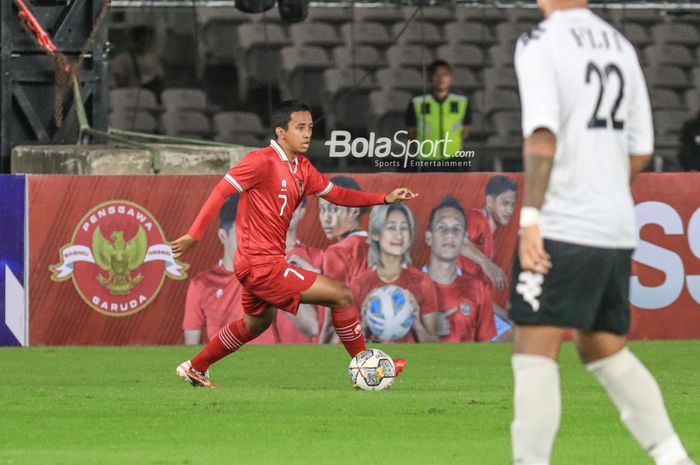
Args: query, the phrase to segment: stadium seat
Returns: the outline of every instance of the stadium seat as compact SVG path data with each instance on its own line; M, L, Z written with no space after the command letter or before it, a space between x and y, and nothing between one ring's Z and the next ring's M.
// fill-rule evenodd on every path
M506 89L491 89L484 92L483 105L480 109L485 113L490 114L495 112L504 111L515 111L520 112L520 101L517 91Z
M329 69L324 72L324 91L322 101L322 105L327 123L326 128L329 136L332 129L341 128L356 131L366 130L367 125L366 120L358 115L367 115L369 111L369 94L379 88L371 75L365 76L365 71L357 68L347 68L345 69Z
M312 22L323 22L331 24L337 27L345 23L352 21L351 8L343 6L315 6L309 9L309 13L307 21Z
M335 47L332 52L332 58L337 68L344 68L357 67L372 70L384 65L384 61L380 59L381 56L377 49L368 45L356 45L354 46L345 46Z
M511 67L514 65L514 45L508 44L498 44L489 48L487 54L490 65L498 67L502 67L506 66Z
M406 67L422 69L423 67L427 67L433 60L433 52L430 48L418 45L397 45L390 48L386 51L386 56L390 67L398 68L399 67Z
M343 44L343 42L333 26L326 23L311 23L305 20L305 22L293 25L289 27L289 33L293 42L295 45L320 46L329 49Z
M397 41L403 44L420 44L434 47L444 43L444 37L439 27L432 23L424 21L422 22L413 20L403 32ZM393 36L395 37L404 29L404 24L395 24L393 27Z
M653 112L655 133L660 137L671 136L677 137L683 124L687 118L687 112L683 110L661 110Z
M162 128L166 135L202 139L207 137L211 134L211 130L208 119L202 112L192 111L183 112L167 111L161 115Z
M197 20L200 25L202 33L202 38L199 45L200 49L200 56L204 56L207 63L216 64L230 64L234 63L233 49L237 46L238 40L236 30L239 25L252 21L252 16L233 8L197 8ZM177 54L177 49L172 52ZM227 46L222 46L222 44L227 44Z
M280 56L281 60L279 85L282 98L287 99L296 98L307 102L315 108L319 108L321 104L321 90L323 86L323 72L332 65L327 54L321 47L311 46L299 46L295 47L286 47L280 50Z
M653 25L662 21L661 11L659 10L642 8L623 8L621 9L611 10L610 13L616 23L622 24L629 23L637 23L648 27Z
M233 8L200 7L196 9L196 19L203 29L206 29L210 24L223 23L236 25L252 21L252 16L237 9Z
M346 43L371 45L380 48L385 48L393 43L392 39L386 26L377 22L357 22L341 25L341 35Z
M619 28L620 32L634 45L639 48L642 48L653 43L653 40L645 27L641 25L633 23L623 23Z
M369 97L370 105L370 110L368 118L368 128L371 132L375 132L379 136L392 137L399 130L406 130L405 121L405 114L411 98L411 94L403 91L389 90L372 92Z
M113 128L125 130L152 133L156 133L158 129L158 124L156 119L149 111L139 111L121 109L112 111L109 115L109 126Z
M672 90L661 88L652 88L650 92L650 99L652 108L654 111L659 110L685 110L686 106L684 102L682 102L678 94Z
M497 146L507 148L517 148L522 145L521 124L521 112L505 111L503 112L497 112L491 115L491 127L495 130L495 134L488 138L488 144L492 146Z
M510 45L513 49L517 40L523 33L531 31L532 27L526 24L502 23L495 26L496 34L499 43L506 46Z
M182 110L188 110L205 111L207 108L206 96L204 91L198 89L176 88L170 88L163 91L161 95L161 101L166 112L172 112Z
M499 88L508 89L517 89L517 80L514 68L507 66L502 67L490 67L485 69L483 73L484 87L487 89L495 89Z
M674 66L665 66L661 67L645 67L644 73L647 78L648 84L653 87L659 87L684 90L692 87L687 75L681 68Z
M352 11L354 22L371 22L382 23L386 25L390 25L405 21L404 13L401 8L397 6L395 7L392 6L386 7L367 4L356 3Z
M214 131L217 136L222 136L246 134L258 138L267 138L269 131L263 126L259 116L251 112L219 112L214 115L212 120Z
M687 113L691 116L697 115L700 110L700 84L696 88L689 90L685 93L685 101L687 105L688 109Z
M491 30L487 25L476 22L452 22L444 25L444 35L449 43L466 43L481 46L486 46L497 43L497 39Z
M461 43L457 44L444 45L438 48L436 53L437 57L446 61L453 67L467 67L480 71L484 64L484 55L481 49L475 45Z
M646 63L653 66L674 65L686 68L691 68L696 62L690 51L686 46L670 44L658 44L652 45L644 49L644 54L646 58Z
M432 6L430 7L424 8L415 15L414 20L420 20L433 23L440 27L447 22L455 20L455 12L454 8L442 6ZM410 18L415 11L415 7L410 6L404 8L404 14L406 19Z
M456 15L459 21L463 22L467 21L472 22L476 22L482 24L494 25L502 22L507 21L507 15L503 8L481 6L479 7L469 5L464 7L458 7L456 10Z
M485 107L486 109L485 93L482 89L478 89L480 90L474 91L469 97L473 112L475 110L481 112L479 113L485 114L486 112Z
M689 24L676 23L657 24L652 30L655 41L659 43L680 44L696 47L700 44L700 34L697 26L693 26Z
M472 121L470 125L470 132L469 141L482 141L494 133L490 125L487 116L480 112L474 112L472 116Z
M691 79L691 86L693 86L697 88L700 88L700 66L696 66L696 67L692 69L690 73Z
M543 13L536 7L533 4L531 8L519 7L506 10L507 16L509 20L515 23L520 23L529 25L530 28L544 19Z
M453 67L453 72L452 89L458 92L469 94L477 89L481 88L482 84L473 70L465 67Z
M120 88L114 89L109 92L110 104L112 111L125 110L130 110L156 112L160 111L160 106L157 101L155 94L150 90L142 88L130 87L132 88Z
M384 89L390 89L407 91L415 93L423 93L424 90L428 91L429 87L427 79L424 79L420 71L410 68L384 68L379 70L375 74L376 82Z

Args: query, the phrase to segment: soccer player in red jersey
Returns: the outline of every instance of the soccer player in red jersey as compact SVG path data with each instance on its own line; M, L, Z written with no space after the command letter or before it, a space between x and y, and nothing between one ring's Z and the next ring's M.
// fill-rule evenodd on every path
M177 374L194 386L213 387L208 375L209 366L254 339L269 327L275 318L276 308L296 314L299 303L319 304L330 307L333 324L348 353L353 356L365 350L364 336L352 305L352 293L344 283L288 263L285 256L286 236L293 212L306 195L315 195L344 206L364 206L405 201L418 196L406 188L398 188L386 194L360 192L338 187L317 171L303 154L308 150L313 124L309 105L296 101L283 101L271 117L276 139L266 148L249 153L216 185L187 234L174 241L172 247L175 258L181 257L195 246L210 222L226 199L238 191L240 195L236 233L238 248L234 260L234 271L244 287L242 302L245 316L226 327L196 356L177 367Z
M338 241L325 249L322 267L322 273L349 285L353 278L367 270L367 258L369 247L368 243L367 232L360 229L360 222L362 217L368 210L367 208L347 207L335 205L320 197L318 203L320 224L328 240ZM322 324L319 342L323 343L336 342L337 337L330 321L330 313L328 309L321 316ZM333 184L347 189L362 190L359 185L353 178L341 175L330 178Z
M414 320L411 332L397 342L437 342L435 320L424 320L426 314L439 311L435 287L428 277L419 270L411 266L410 248L415 235L415 220L409 208L401 204L377 206L373 208L370 216L369 231L370 240L368 258L369 269L353 279L350 285L357 307L363 318L363 326L368 327L366 318L370 299L366 299L374 290L389 285L393 285L403 289L414 310ZM371 339L380 340L369 328L368 334Z
M239 195L234 193L224 204L219 213L220 224L218 235L223 247L223 256L217 265L196 275L190 282L187 293L183 325L185 345L201 344L203 329L206 329L207 341L213 339L220 330L232 322L243 317L244 313L241 303L243 288L233 271L233 260L236 249L235 220ZM275 320L270 331L267 331L250 343L257 344L296 343L313 343L312 336L318 333L318 319L314 307L301 305L297 315L289 319L286 313Z
M424 269L435 284L437 292L439 312L427 315L425 319L434 319L442 342L480 342L489 341L496 336L496 332L491 298L489 290L480 279L462 273L458 265L460 253L467 239L467 217L463 208L457 200L451 197L445 197L431 212L429 219L429 229L426 233L426 242L431 251L430 262Z

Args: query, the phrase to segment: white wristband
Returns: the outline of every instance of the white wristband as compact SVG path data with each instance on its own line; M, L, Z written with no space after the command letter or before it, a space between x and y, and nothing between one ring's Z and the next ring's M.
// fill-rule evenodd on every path
M521 208L520 214L520 218L519 223L521 228L524 228L536 225L539 225L540 214L540 210L534 207L530 207L526 206Z

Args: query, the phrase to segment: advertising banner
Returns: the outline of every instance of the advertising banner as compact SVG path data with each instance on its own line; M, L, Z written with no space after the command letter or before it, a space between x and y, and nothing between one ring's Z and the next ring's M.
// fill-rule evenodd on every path
M0 304L0 346L27 345L27 326L25 270L25 176L3 175L0 178L0 225Z
M194 251L179 261L172 258L168 243L186 232L220 176L33 176L29 177L30 341L31 345L132 344L182 344L184 308L192 278L219 266L224 252L216 218ZM692 174L643 174L635 185L634 193L640 225L641 246L635 255L632 283L632 338L700 338L700 325L697 314L700 303L700 196L692 188L700 184L700 176ZM420 268L429 261L430 251L425 238L431 211L446 195L456 198L468 214L486 215L493 229L493 262L510 278L511 264L517 241L517 216L522 196L522 175L505 174L515 188L515 205L487 206L485 187L494 174L355 174L349 175L366 191L384 192L405 185L421 195L408 203L416 221L410 253L413 266ZM307 246L324 250L331 245L319 220L318 199L311 197L297 231L297 238ZM509 286L501 292L493 292L494 303L505 308L508 304ZM213 300L223 296L225 287L214 283ZM360 229L367 229L367 215L363 216Z

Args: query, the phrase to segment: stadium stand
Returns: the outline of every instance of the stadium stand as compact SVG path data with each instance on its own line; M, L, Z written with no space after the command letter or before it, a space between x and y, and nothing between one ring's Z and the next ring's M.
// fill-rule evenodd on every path
M261 104L261 91L280 99L293 96L310 101L323 121L326 136L335 128L347 129L359 135L372 131L383 137L403 127L403 115L409 98L429 88L425 68L435 58L445 59L454 67L453 89L472 98L473 118L471 138L475 144L485 143L489 146L514 146L519 143L515 118L520 106L513 66L514 41L538 22L542 15L534 8L497 4L430 6L417 11L417 7L383 3L352 3L340 1L331 5L312 5L306 21L292 25L283 23L276 9L263 14L249 15L232 8L200 7L175 14L142 18L137 15L125 15L126 26L151 22L158 30L165 65L173 75L198 63L203 70L224 66L215 86L193 83L211 97L233 92L237 98L223 102L221 110L254 111L262 124L267 116L267 104ZM593 5L595 12L611 21L637 47L645 72L656 119L657 146L664 161L677 149L677 130L685 117L700 109L700 43L699 14L661 6L625 8L610 4ZM181 112L182 98L172 105L164 97L162 110L155 95L124 89L111 91L112 109L110 123L157 130L159 113L163 132L180 133L177 122L165 125L165 115ZM183 57L178 48L187 47L187 35L198 34L196 56ZM196 135L212 134L200 118L207 118L205 105L193 105L199 113ZM216 139L243 140L240 132L222 132L212 120ZM166 59L167 53L181 56L177 59ZM201 69L186 74L202 76Z

